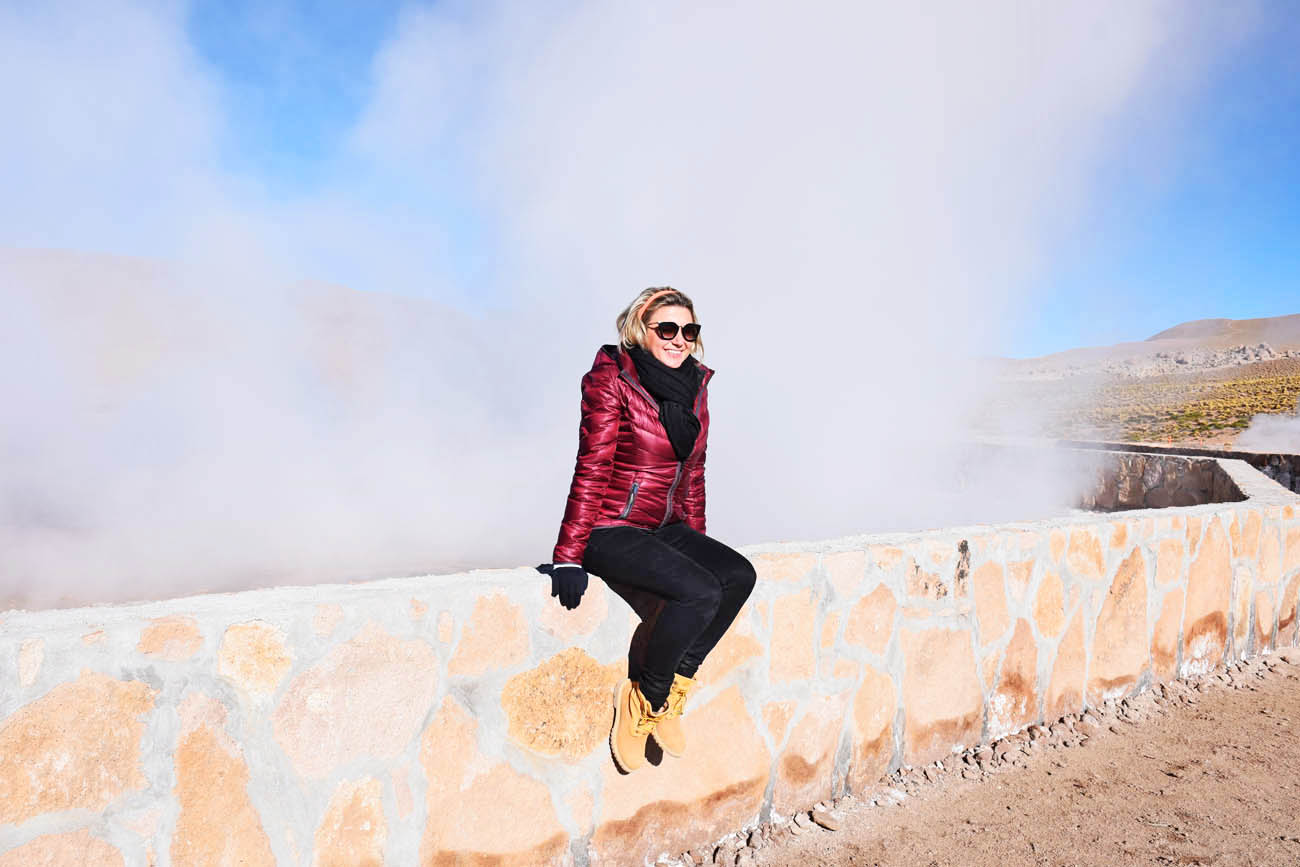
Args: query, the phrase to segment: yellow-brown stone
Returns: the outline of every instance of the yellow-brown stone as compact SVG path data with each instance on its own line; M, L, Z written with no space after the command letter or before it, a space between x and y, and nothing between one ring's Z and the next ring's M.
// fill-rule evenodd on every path
M1279 583L1283 576L1282 565L1282 548L1279 528L1271 524L1262 529L1259 560L1259 580L1262 585L1273 585Z
M448 673L453 676L480 675L491 670L513 666L526 660L529 653L529 625L520 607L511 602L504 594L494 593L479 598L465 627L460 641L448 666Z
M313 867L380 867L383 863L384 848L387 837L387 826L383 806L383 794L381 782L371 777L359 780L341 782L334 792L325 814L315 834Z
M191 695L182 706L182 732L174 754L175 772L174 794L179 810L170 846L171 863L177 867L225 867L229 865L274 867L275 860L261 820L248 795L249 771L238 747L223 731L224 708L205 696Z
M767 787L771 757L744 705L739 688L732 686L693 713L689 708L684 721L690 744L687 760L665 760L659 766L649 765L630 775L620 775L611 762L605 762L602 795L596 827L590 843L592 863L636 864L660 852L681 852L709 842L756 820Z
M789 739L777 758L777 776L773 791L773 809L784 815L788 815L817 801L831 796L834 758L846 712L847 695L816 696L806 702L803 713L793 726Z
M1002 637L1010 626L1010 622L1004 585L1003 566L990 560L973 571L972 581L979 628L980 645L987 645L995 642Z
M909 557L904 573L904 582L906 594L911 597L917 597L932 600L939 600L949 595L950 589L937 573L924 570L914 558Z
M1148 665L1150 652L1146 617L1147 605L1146 564L1141 549L1136 547L1121 563L1112 582L1097 620L1093 643L1092 661L1089 668L1088 701L1092 704L1099 704L1107 699L1124 695L1137 681Z
M1220 521L1211 521L1188 573L1183 645L1183 674L1206 673L1222 659L1228 635L1228 618L1232 584L1232 572L1227 538Z
M48 812L77 809L98 813L126 793L145 789L147 782L140 767L141 739L146 727L142 715L153 708L156 691L140 681L121 681L87 670L75 681L60 684L38 699L20 708L0 724L0 824L19 823Z
M123 867L124 859L120 851L107 842L92 836L89 830L84 829L75 832L43 835L0 855L0 867Z
M202 646L202 637L196 620L191 617L178 615L154 619L142 632L137 644L137 651L145 655L171 661L181 661L191 658Z
M1040 634L1053 639L1060 634L1065 624L1065 609L1064 586L1060 576L1057 572L1049 570L1044 576L1034 600L1034 618Z
M839 616L837 612L831 611L826 616L822 624L821 635L819 646L823 651L832 647L838 628L839 620Z
M989 736L997 737L1020 728L1037 719L1039 696L1037 686L1037 646L1029 622L1021 618L1016 624L1014 632L1006 650L997 687L990 696L988 710Z
M450 644L454 636L454 618L450 611L443 610L439 614L437 622L437 641L443 644Z
M1300 526L1293 526L1286 531L1286 544L1282 571L1285 576L1290 576L1294 570L1300 569Z
M551 596L549 582L541 582L538 587L542 599L539 623L543 630L565 641L591 634L608 615L608 592L603 581L591 580L576 609L570 610L563 607L556 597Z
M1233 594L1233 646L1237 657L1244 657L1247 653L1247 642L1250 635L1250 613L1252 584L1248 570L1242 565L1234 569Z
M1262 527L1262 520L1260 514L1255 511L1250 511L1244 514L1244 521L1239 521L1240 513L1234 519L1234 528L1240 526L1240 530L1232 535L1233 556L1253 559L1257 556Z
M760 585L766 581L795 582L803 581L816 566L816 555L811 553L787 553L782 552L754 555L750 559L757 573L757 581Z
M1065 564L1075 577L1090 581L1102 581L1105 576L1105 567L1101 543L1095 531L1090 528L1080 528L1071 532Z
M426 793L426 824L421 838L419 864L469 864L524 865L551 863L566 849L567 835L559 822L549 790L543 783L517 772L507 764L484 755L477 746L475 719L452 697L447 697L425 730L420 742L420 760L428 785Z
M1267 590L1261 590L1255 596L1255 653L1273 647L1274 606L1272 593Z
M863 580L866 569L866 551L848 551L827 554L823 556L823 566L838 599L845 600L850 599Z
M1186 524L1186 538L1189 551L1194 557L1198 550L1198 546L1202 536L1202 519L1198 517L1188 517ZM1221 528L1221 523L1216 518L1212 518L1210 523L1217 525Z
M704 683L715 684L721 682L726 674L751 659L762 654L764 648L754 636L746 608L743 608L714 649L708 654L696 675L696 679Z
M1112 530L1110 542L1111 549L1122 549L1128 542L1128 525L1121 521L1111 523Z
M895 616L898 606L897 600L891 590L883 584L857 602L851 611L845 626L845 641L851 645L864 647L876 654L882 654L887 646L892 635Z
M1300 574L1289 582L1284 594L1279 608L1276 641L1278 646L1294 646L1297 642L1297 603L1300 598Z
M893 723L897 706L897 693L892 679L887 674L868 667L853 700L852 727L852 764L849 771L849 783L854 791L863 792L873 785L888 771L894 753Z
M390 759L403 752L415 736L432 705L437 683L437 660L432 647L420 639L399 640L371 622L352 640L335 647L320 661L294 678L272 716L273 735L300 774L309 778L325 777L335 768L363 757Z
M1087 663L1082 620L1082 612L1076 612L1062 639L1058 648L1045 701L1045 718L1052 719L1082 710L1083 702L1083 681Z
M1167 592L1163 600L1160 614L1155 624L1152 637L1151 654L1152 667L1156 678L1161 681L1173 679L1177 674L1177 658L1179 634L1183 615L1184 592L1182 588L1174 588Z
M223 636L218 653L218 673L252 695L267 695L273 693L292 666L292 655L286 644L284 633L278 628L260 620L228 626Z
M953 745L970 744L979 739L982 721L983 699L969 632L965 630L932 629L916 631L903 629L900 636L905 664L903 683L903 704L906 716L904 732L905 758L907 763L917 765L940 758L950 752Z
M1019 604L1025 597L1030 585L1035 564L1034 560L1013 561L1006 565L1007 587L1013 604Z
M895 568L903 559L905 554L899 547L877 545L866 548L866 553L870 556L872 564L875 569L887 572Z
M1158 545L1156 565L1156 584L1163 584L1172 583L1183 579L1183 562L1185 550L1183 539L1164 539Z
M778 597L773 604L773 624L769 677L772 683L782 683L814 677L816 670L816 642L815 625L816 603L812 590Z
M1050 555L1053 562L1059 564L1065 551L1067 540L1066 533L1062 530L1052 530L1049 537L1049 541Z
M766 704L762 711L765 726L773 741L779 747L782 743L789 723L797 707L797 702L793 700L786 700Z
M512 741L540 755L560 756L570 761L576 761L604 743L608 732L613 685L624 677L626 666L623 661L604 667L581 649L571 647L545 661L535 668L516 675L508 681L502 691L501 704L508 722L508 735Z

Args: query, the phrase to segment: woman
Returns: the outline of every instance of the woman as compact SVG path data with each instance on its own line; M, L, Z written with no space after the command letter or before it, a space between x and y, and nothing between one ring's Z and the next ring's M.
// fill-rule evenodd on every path
M679 757L686 747L680 719L698 667L725 632L754 588L755 572L747 558L706 535L704 465L709 419L706 388L714 372L693 357L702 347L692 301L672 288L649 288L640 293L616 320L620 344L602 346L582 383L582 417L576 466L551 568L552 592L566 608L575 608L587 586L587 570L613 582L645 590L665 600L650 635L638 682L625 679L615 689L615 714L609 742L615 762L627 773L644 765L646 737L653 736L664 752Z

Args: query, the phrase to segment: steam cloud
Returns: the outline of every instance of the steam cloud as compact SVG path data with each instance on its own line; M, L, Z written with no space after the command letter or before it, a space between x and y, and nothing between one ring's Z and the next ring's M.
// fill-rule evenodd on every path
M996 353L1033 308L1024 288L1087 202L1092 169L1141 120L1173 114L1251 24L1242 11L1157 2L935 4L566 4L545 16L532 4L510 1L408 8L374 60L367 103L309 191L287 193L222 159L235 134L223 82L189 43L182 9L125 2L31 4L0 9L0 98L11 121L0 147L6 202L0 214L0 380L0 598L34 605L172 595L198 590L536 562L549 558L573 463L579 381L622 306L643 286L673 284L695 297L715 378L708 477L710 532L734 544L1037 516L1069 499L1068 480L1008 487L997 473L973 473L962 443L985 386L972 357ZM1157 136L1148 158L1173 158Z
M1245 451L1293 454L1300 452L1300 404L1295 413L1290 415L1256 415L1252 420L1250 426L1239 435L1235 442L1235 447Z

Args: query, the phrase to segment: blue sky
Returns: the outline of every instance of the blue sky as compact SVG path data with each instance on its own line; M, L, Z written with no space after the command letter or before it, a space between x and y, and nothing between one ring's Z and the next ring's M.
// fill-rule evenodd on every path
M1170 162L1154 166L1145 161L1145 135L1112 144L1094 169L1084 218L1059 240L1034 278L1033 305L1004 351L1012 355L1035 355L1076 346L1139 339L1184 320L1207 317L1243 318L1300 312L1300 61L1295 50L1300 28L1281 14L1215 67L1186 110L1172 121L1153 120L1149 134L1171 139ZM349 165L345 137L370 95L373 55L396 28L403 10L394 2L264 4L240 1L193 5L187 25L194 46L221 77L233 132L223 144L222 158L278 196L307 195L326 178L342 171L364 172L363 165ZM465 190L449 181L443 201L432 205L452 237L451 269L462 279L476 274L498 242L464 203ZM375 179L384 196L400 195L388 179Z
M1296 52L1300 31L1294 22L1280 21L1278 28L1265 28L1240 51L1227 59L1185 117L1159 133L1177 138L1175 162L1154 173L1135 156L1143 141L1118 146L1098 169L1090 215L1062 244L1038 282L1038 294L1045 302L1011 353L1034 356L1070 347L1142 339L1180 322L1204 318L1248 318L1300 313L1300 52Z

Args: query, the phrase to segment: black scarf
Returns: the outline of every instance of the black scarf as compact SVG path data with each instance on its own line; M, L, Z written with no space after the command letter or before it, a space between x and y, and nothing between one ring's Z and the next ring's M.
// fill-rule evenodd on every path
M677 369L664 364L641 347L631 347L628 351L633 361L641 384L658 404L660 419L678 460L684 460L691 454L701 427L700 421L692 410L700 387L703 372L694 358L689 355Z

